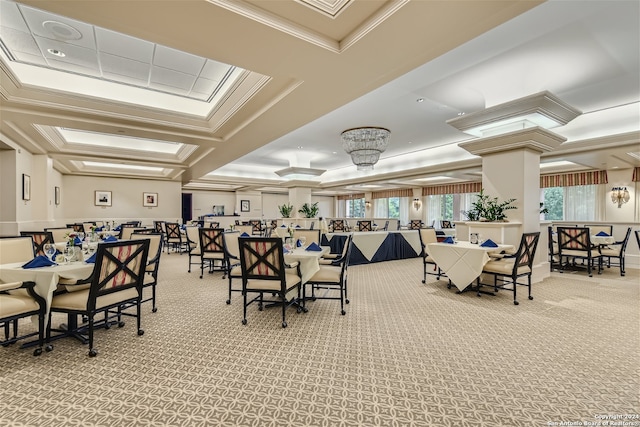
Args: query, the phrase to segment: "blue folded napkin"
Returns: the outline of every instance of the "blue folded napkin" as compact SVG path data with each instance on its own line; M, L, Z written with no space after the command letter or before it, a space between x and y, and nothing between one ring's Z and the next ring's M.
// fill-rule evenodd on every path
M453 238L450 236L449 236L443 240L442 243L444 243L453 244L454 242Z
M296 241L296 247L301 247L303 246L301 241L302 240L298 239Z
M479 246L484 247L498 247L498 245L490 239L487 239Z
M74 239L74 245L82 245L82 241L77 235Z
M378 225L374 223L373 226L377 226Z
M597 233L596 236L607 236L608 238L609 234L603 231L601 231Z
M283 253L285 254L290 252L290 251L283 247Z
M314 242L313 242L305 249L308 251L322 251L322 248L319 246Z
M103 239L103 242L113 242L118 240L118 239L111 235L109 235Z
M120 225L116 226L113 230L115 231L119 231L121 230L121 226Z
M28 269L29 268L36 268L57 265L56 263L50 260L45 256L41 255L36 257L32 260L22 265L22 268Z
M96 226L95 231L102 231L104 230L104 226L99 226L101 227L97 227Z
M90 256L90 257L85 260L86 263L95 263L96 259L96 257L97 251Z
M301 228L301 226L300 225L296 225L295 229L296 228Z
M242 237L251 237L248 233L244 232L239 236Z
M287 225L283 224L282 223L281 228L286 228L286 226Z

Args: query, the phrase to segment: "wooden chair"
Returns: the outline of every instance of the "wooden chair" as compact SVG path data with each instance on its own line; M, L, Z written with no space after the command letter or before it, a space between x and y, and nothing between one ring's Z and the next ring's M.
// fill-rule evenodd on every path
M152 305L152 312L157 312L156 299L157 294L158 274L163 243L163 235L159 233L140 233L136 232L131 235L131 239L137 240L148 239L149 241L149 247L145 272L142 288L151 288L151 297L141 300L141 304L146 302L151 301Z
M242 270L240 265L239 246L238 239L241 233L237 231L223 232L223 243L225 260L224 264L226 268L226 272L225 275L228 280L228 298L225 303L230 305L231 301L232 292L236 291L241 293L242 289L233 289L232 284L233 279L242 279Z
M259 220L250 220L249 223L252 227L252 232L249 234L256 236L261 236L263 235L263 231L262 222Z
M213 221L209 223L209 228L220 228L220 223L217 221Z
M413 219L415 220L410 220L409 227L407 227L411 230L417 230L421 229L423 224L421 220L417 220Z
M358 221L358 231L364 232L367 231L372 231L372 221L368 220L362 220Z
M504 258L497 260L488 262L483 268L483 273L493 275L494 279L493 287L495 292L499 290L508 290L513 292L513 304L518 306L517 295L517 286L527 286L528 290L528 299L532 301L531 288L531 284L532 266L539 239L540 232L523 233L518 250L513 258ZM479 276L477 279L478 292L478 296L481 295L480 291L481 285ZM527 283L521 283L517 281L521 277L527 277ZM498 279L502 281L498 285Z
M607 267L609 268L613 265L619 267L621 276L625 276L625 255L626 247L632 231L631 227L628 227L627 231L623 240L617 241L613 244L600 247L600 253L602 257L607 259ZM616 263L612 264L611 260L612 258L617 259Z
M180 224L176 222L165 222L167 253L169 253L171 248L173 248L174 252L182 252L186 246L182 238L182 234L180 228Z
M44 245L48 243L51 244L55 244L52 233L49 231L21 231L20 234L22 236L30 236L32 239L34 256L46 255L44 249Z
M131 235L136 228L140 228L138 224L130 223L124 223L120 225L120 233L118 238L121 240L125 240L130 238Z
M123 327L124 323L121 318L121 308L132 302L136 307L137 331L138 336L144 334L141 324L140 310L142 295L142 290L149 248L149 239L142 240L129 240L98 244L94 269L90 278L85 281L78 281L76 285L66 285L67 289L88 284L90 287L75 291L64 291L53 296L50 307L50 314L47 331L47 343L52 339L51 331L60 332L54 339L67 336L72 336L83 333L88 333L89 357L97 356L97 351L94 347L94 330L100 327L109 328L111 324L108 315L110 310L117 309L118 326ZM70 316L84 316L89 320L87 324L64 330L58 330L51 327L51 314L54 312L66 313ZM99 313L105 313L104 321L96 321L95 317Z
M344 220L340 219L334 219L336 220L332 220L332 224L333 228L332 227L333 232L342 232L346 231L346 228Z
M209 266L209 272L212 273L216 268L216 262L219 262L217 269L221 271L225 271L225 263L224 265L225 256L223 241L222 242L224 230L220 228L215 229L207 228L199 228L199 236L201 260L201 264L200 268L201 272L200 277L202 280L205 264Z
M382 229L382 231L388 231L389 222L391 221L387 220L386 220L384 225Z
M571 262L571 266L576 266L575 259L582 259L586 261L587 270L589 277L592 277L592 271L595 261L598 261L598 274L602 274L602 257L597 247L593 246L590 239L590 230L586 227L557 227L559 254L560 266L561 274Z
M453 228L452 222L449 220L441 220L441 227L442 229L449 228Z
M314 301L318 299L323 299L340 300L340 315L346 315L344 305L349 303L347 291L347 271L352 244L353 234L348 236L343 255L340 259L336 260L332 265L321 265L319 270L303 285L303 295L302 300L305 305L307 303L306 292L307 286L311 286L311 293L310 300ZM338 296L333 295L328 293L335 290L339 292ZM326 293L319 295L317 292L324 289Z
M242 275L243 313L242 325L247 325L247 307L254 302L258 302L259 311L264 308L264 293L271 294L276 298L275 304L282 306L282 327L287 328L286 315L286 308L291 305L296 305L299 313L302 309L298 303L300 298L301 284L300 276L288 269L284 261L283 246L282 238L239 237L240 262ZM287 294L292 291L297 291L297 297L287 301ZM247 295L254 292L257 296L249 300Z
M433 243L437 243L438 241L435 229L431 228L422 228L418 231L419 234L422 250L421 256L423 261L423 275L422 284L426 283L426 278L427 274L436 275L438 280L444 275L431 256L428 255L426 248L427 244ZM427 271L427 266L433 266L433 273Z
M51 232L53 237L54 243L63 243L67 241L67 237L70 233L74 232L74 229L69 227L54 227L52 228L45 228L45 231Z

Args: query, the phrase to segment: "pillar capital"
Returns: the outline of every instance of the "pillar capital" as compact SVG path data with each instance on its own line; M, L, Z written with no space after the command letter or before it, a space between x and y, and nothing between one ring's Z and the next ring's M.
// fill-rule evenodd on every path
M567 139L560 135L540 127L533 127L498 135L482 138L475 140L458 144L458 146L468 151L469 153L480 156L515 150L530 150L539 153L551 151L560 146Z

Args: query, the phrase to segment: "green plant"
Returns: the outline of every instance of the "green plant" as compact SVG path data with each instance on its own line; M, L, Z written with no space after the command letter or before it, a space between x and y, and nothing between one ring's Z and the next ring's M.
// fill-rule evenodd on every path
M506 220L506 211L517 208L512 204L517 200L512 198L499 203L497 197L492 198L484 193L484 189L482 188L475 201L471 204L472 209L468 211L461 211L468 221L486 221L490 222Z
M282 204L284 205L279 205L278 208L282 217L285 218L290 218L291 214L293 210L293 206L290 204Z
M313 218L318 215L319 208L318 207L318 202L312 203L314 204L304 203L301 208L297 211L302 214L307 218Z
M540 214L548 214L549 212L547 208L545 207L543 202L540 202Z

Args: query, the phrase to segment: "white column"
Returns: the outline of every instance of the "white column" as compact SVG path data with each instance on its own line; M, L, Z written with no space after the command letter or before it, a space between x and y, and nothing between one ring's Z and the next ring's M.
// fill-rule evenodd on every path
M299 187L293 187L289 189L289 203L294 207L292 215L292 218L300 218L301 216L298 212L302 205L306 203L311 204L311 188Z

